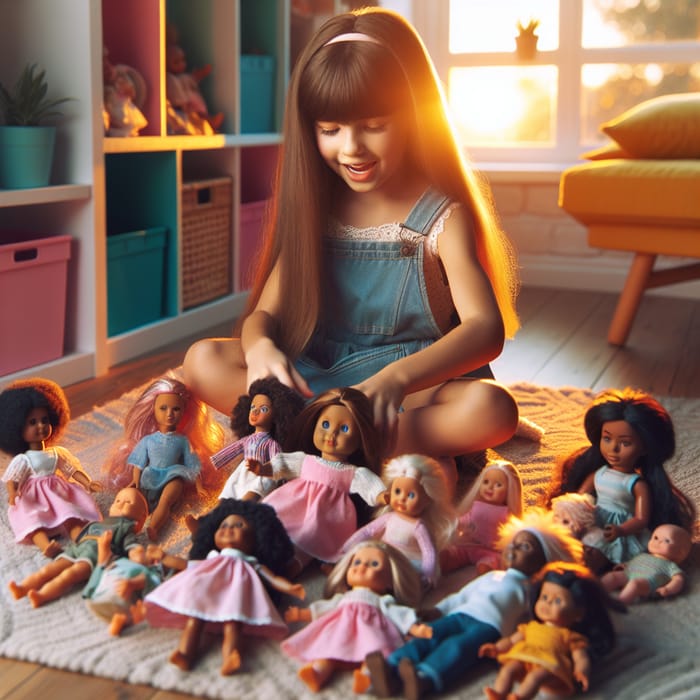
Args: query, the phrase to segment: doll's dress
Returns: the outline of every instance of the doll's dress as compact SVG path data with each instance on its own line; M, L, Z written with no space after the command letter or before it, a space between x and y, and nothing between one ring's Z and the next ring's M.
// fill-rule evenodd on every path
M8 507L8 519L18 543L31 543L30 534L39 529L44 529L50 534L58 532L67 521L88 522L101 519L101 513L93 498L78 484L67 480L77 470L81 470L80 461L66 449L58 446L40 450L29 450L12 458L2 478L4 482L12 481L18 484L15 505Z
M640 475L635 473L628 474L614 470L606 465L597 470L594 477L594 486L596 494L596 509L595 513L596 525L601 528L609 524L620 525L633 516L635 507L635 498L632 490ZM613 563L619 563L627 561L636 555L646 550L650 535L648 529L637 535L630 535L619 537L611 542L606 542L602 537L591 545L598 549Z
M247 459L254 459L264 464L281 451L279 443L267 432L261 431L256 431L226 446L212 456L211 461L215 468L220 468L242 453L245 458L229 476L219 495L219 499L228 498L242 499L246 493L253 492L262 497L266 495L274 489L276 482L273 478L255 475L247 466Z
M543 667L557 678L563 685L559 690L565 689L570 694L575 688L573 673L572 653L576 650L588 648L588 639L583 635L567 628L546 624L536 620L519 625L517 629L525 636L523 640L516 642L510 650L497 656L499 664L509 660L516 660ZM550 688L550 683L545 683L543 687Z
M288 629L267 592L258 572L260 565L256 558L234 548L225 548L220 551L212 550L204 560L190 561L187 568L173 576L149 593L145 598L147 620L152 626L182 628L189 617L207 621L208 627L216 629L226 622L236 621L242 623L245 634L281 638L286 634Z
M301 661L308 662L318 659L332 659L349 662L361 663L370 652L381 651L385 656L403 644L405 635L417 620L416 612L412 608L398 604L392 595L379 595L369 589L358 587L344 593L338 593L330 599L317 601L311 604L312 622L282 642L281 647L284 653Z
M339 462L328 461L316 456L299 453L281 453L271 461L274 470L280 463L295 470L294 462L302 461L299 476L290 480L265 497L264 502L273 507L294 545L305 554L322 561L335 561L338 552L344 543L357 529L357 513L349 494L356 493L368 504L374 505L379 494L386 490L383 481L368 468Z
M187 438L182 434L175 432L164 433L157 431L143 437L136 445L127 459L127 464L141 468L141 473L139 486L149 502L149 510L153 509L159 500L161 491L166 484L174 479L179 478L189 482L194 482L200 472L201 467L199 459L193 451Z

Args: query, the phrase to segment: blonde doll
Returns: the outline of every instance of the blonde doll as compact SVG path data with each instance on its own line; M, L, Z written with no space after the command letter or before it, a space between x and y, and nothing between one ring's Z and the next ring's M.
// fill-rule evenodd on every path
M445 573L470 564L475 564L478 575L499 567L501 556L495 545L498 537L498 529L511 515L520 516L523 509L522 482L518 471L512 463L502 460L498 460L488 463L458 506L459 515L456 532L449 546L442 551L440 557L442 568Z
M376 518L356 532L344 545L345 552L361 541L369 539L381 539L399 549L421 574L424 585L435 586L439 576L438 553L449 538L454 528L454 520L451 497L443 469L437 461L422 455L410 454L391 459L383 468L383 480L387 487L388 504Z

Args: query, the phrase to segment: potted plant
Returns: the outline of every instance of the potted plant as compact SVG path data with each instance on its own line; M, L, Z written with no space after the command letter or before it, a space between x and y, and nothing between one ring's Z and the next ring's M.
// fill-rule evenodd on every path
M533 60L537 52L537 42L539 37L535 32L539 25L539 20L534 19L530 19L528 23L524 24L520 21L517 22L518 35L515 37L516 45L516 52L518 57L522 60Z
M0 188L15 189L48 185L53 157L56 127L42 123L61 114L57 107L72 98L51 99L47 97L48 86L44 70L38 70L36 63L26 65L12 91L0 83L0 113L2 117L0 128Z

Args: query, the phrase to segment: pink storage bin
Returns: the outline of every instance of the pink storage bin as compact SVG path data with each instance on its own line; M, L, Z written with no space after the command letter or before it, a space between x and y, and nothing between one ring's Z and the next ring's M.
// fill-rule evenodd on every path
M70 257L71 236L65 235L42 239L30 240L0 245L0 375L5 375L59 358L63 355L68 261ZM0 240L17 240L17 236L0 234Z
M254 277L254 266L262 241L262 225L266 208L268 204L268 200L241 203L239 218L240 225L238 259L238 292L249 289Z

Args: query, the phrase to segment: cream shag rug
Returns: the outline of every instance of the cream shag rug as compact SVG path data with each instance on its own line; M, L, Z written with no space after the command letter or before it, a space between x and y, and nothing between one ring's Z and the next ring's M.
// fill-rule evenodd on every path
M7 519L6 497L3 492L0 502L0 597L2 604L0 631L0 656L44 664L48 666L212 698L269 698L292 699L310 697L341 699L352 697L351 673L338 673L321 693L313 696L296 676L297 664L280 653L276 642L250 638L241 672L226 679L219 674L220 644L216 638L194 671L185 673L166 662L180 635L176 630L152 629L143 624L127 629L119 639L109 636L106 625L86 608L78 590L35 611L26 599L14 602L7 587L11 578L18 581L47 562L32 546L15 545ZM596 669L588 696L592 700L662 700L700 698L700 595L698 583L698 554L695 550L688 565L689 587L685 594L673 601L644 603L615 618L619 633L618 648ZM529 502L534 502L546 485L555 458L585 443L581 418L593 395L589 391L573 388L547 388L520 383L512 387L523 414L546 430L542 443L515 438L491 453L512 461L521 469ZM121 434L121 421L137 390L70 423L62 444L79 457L85 469L97 478L106 454ZM661 399L673 416L678 444L675 458L666 466L679 487L700 503L700 435L700 400ZM440 697L468 699L482 698L482 687L495 677L496 666L486 660L471 671L461 684ZM188 542L181 519L165 532L167 550L185 555ZM434 595L438 598L460 586L468 576L463 574L449 576ZM304 580L309 599L319 596L322 577L313 573ZM189 503L183 510L199 510L203 504ZM109 497L100 495L101 505L106 509Z

